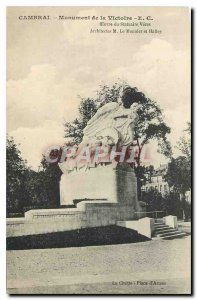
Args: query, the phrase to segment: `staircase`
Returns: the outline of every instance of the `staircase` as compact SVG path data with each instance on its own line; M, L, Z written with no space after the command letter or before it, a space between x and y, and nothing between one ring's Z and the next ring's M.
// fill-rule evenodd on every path
M161 221L156 221L154 224L154 232L153 237L157 237L161 239L171 239L180 238L186 236L186 233L179 231L178 229L172 228L167 225L162 221L164 220L159 220Z

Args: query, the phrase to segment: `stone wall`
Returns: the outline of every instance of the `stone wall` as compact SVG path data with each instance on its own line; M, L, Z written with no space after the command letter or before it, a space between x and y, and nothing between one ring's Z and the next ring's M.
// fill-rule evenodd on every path
M19 236L37 234L54 232L72 230L89 227L94 227L111 225L116 224L117 220L133 219L134 215L134 212L132 208L127 206L121 206L117 203L112 203L105 201L94 201L96 202L89 201L85 201L77 204L77 208L57 209L53 209L31 210L25 213L25 218L7 218L7 237L14 236Z
M139 205L137 199L137 184L134 171L126 164L122 163L115 166L111 164L104 166L99 165L95 168L76 170L70 173L62 175L60 186L61 205L69 204L73 204L73 200L80 200L75 208L45 209L31 210L25 213L25 218L13 218L7 219L7 236L16 236L37 234L62 231L80 229L80 228L113 225L118 221L131 220L135 219L135 212L139 210ZM87 199L93 199L89 202ZM104 200L98 200L99 199L106 199Z

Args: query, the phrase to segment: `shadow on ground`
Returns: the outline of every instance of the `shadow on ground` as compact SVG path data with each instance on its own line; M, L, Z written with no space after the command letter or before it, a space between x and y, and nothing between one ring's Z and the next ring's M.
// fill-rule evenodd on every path
M7 238L7 250L16 250L35 249L58 248L76 247L91 246L104 245L123 244L141 242L151 240L146 237L137 233L137 231L121 227L115 225L111 225L111 226L88 228L69 231L42 234L23 236L15 237L11 237Z

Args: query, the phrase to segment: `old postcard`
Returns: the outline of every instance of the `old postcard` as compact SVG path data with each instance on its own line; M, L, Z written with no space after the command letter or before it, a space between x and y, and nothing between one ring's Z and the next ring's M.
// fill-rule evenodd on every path
M12 294L75 294L164 295L191 294L191 10L186 7L21 7L7 7L7 219L7 293Z

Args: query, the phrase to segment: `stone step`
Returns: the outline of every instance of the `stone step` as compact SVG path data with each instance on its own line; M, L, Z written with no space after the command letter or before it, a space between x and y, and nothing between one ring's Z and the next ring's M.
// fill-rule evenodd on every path
M181 232L175 229L174 230L170 230L167 232L165 232L158 235L161 237L163 237L173 235Z
M163 218L159 218L161 219L155 219L155 224L161 224L159 223L164 224Z
M161 230L159 229L163 230L161 229L166 229L170 227L166 225L158 225L154 226L155 231L156 230Z
M177 230L172 228L168 228L168 229L161 230L157 231L156 229L155 233L156 235L160 235L171 232L177 231Z
M180 232L178 231L177 233L170 235L162 237L160 238L163 239L171 239L178 238L186 236L186 233L182 232Z
M161 228L156 228L155 231L159 231L158 232L167 230L171 229L175 229L168 226L165 227Z

